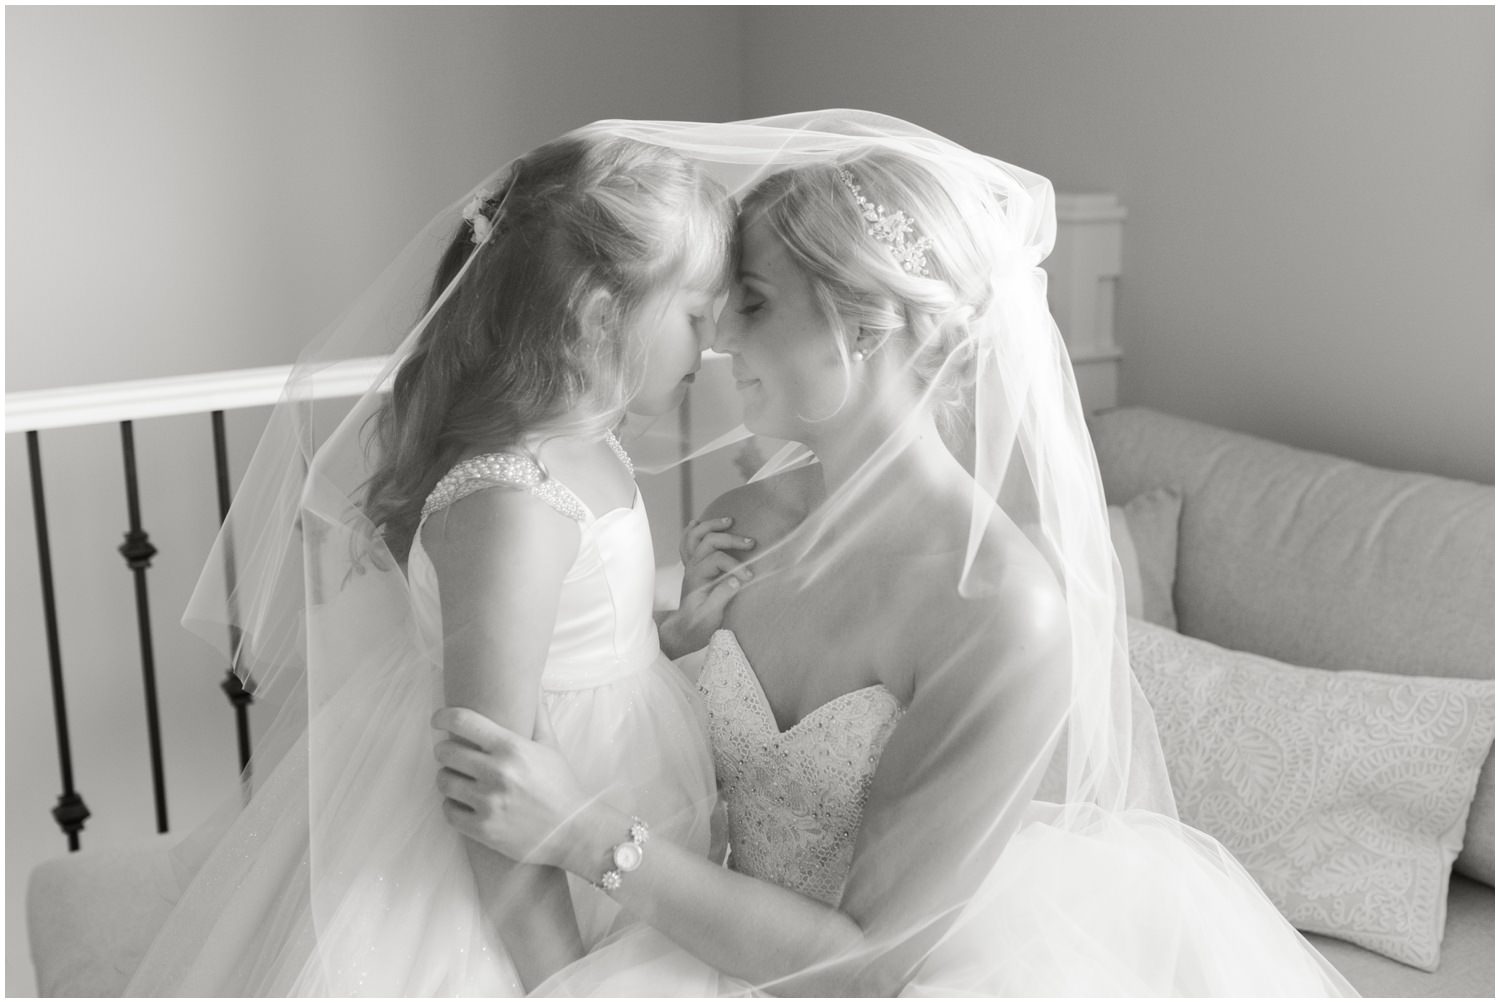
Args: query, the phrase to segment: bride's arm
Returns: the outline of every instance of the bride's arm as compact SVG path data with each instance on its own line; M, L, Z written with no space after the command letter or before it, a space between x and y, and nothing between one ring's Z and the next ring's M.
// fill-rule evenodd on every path
M1003 595L987 596L962 615L934 619L924 644L934 654L922 667L910 707L884 749L866 805L841 905L864 929L866 950L847 987L856 993L891 994L904 985L979 889L1019 827L1042 778L1068 712L1071 681L1070 635L1064 602L1052 583L1036 579L1007 587ZM987 950L1004 950L1004 945L986 943Z
M641 866L626 875L611 895L628 911L652 925L694 955L723 972L781 992L773 983L846 954L860 942L859 926L835 908L773 884L731 871L663 839L647 839ZM611 866L612 847L630 838L631 817L602 803L585 798L560 760L545 745L529 742L473 713L446 707L433 716L433 727L449 731L464 744L439 744L438 759L446 768L479 780L451 793L447 816L456 829L472 838L516 855L555 864L596 883Z
M778 993L889 995L900 989L932 941L993 864L1030 798L1038 752L1054 735L1066 701L1066 674L1057 672L1059 628L1047 597L1018 597L1019 603L986 605L1009 611L944 642L941 662L920 677L911 707L892 735L877 769L841 909L834 908L770 883L735 873L663 841L647 842L643 863L612 893L623 906L717 969ZM462 772L489 778L464 794L482 801L477 812L448 815L460 830L493 845L540 846L539 855L595 882L608 869L610 848L628 838L630 818L596 802L583 807L544 750L472 716L444 710L433 721L485 750L463 755L439 748L440 761Z
M611 893L624 909L656 928L690 953L727 974L750 981L775 994L797 991L776 983L845 954L860 942L860 928L840 910L777 885L729 870L665 840L648 841L640 868L623 876L620 887ZM628 838L631 819L612 809L602 808L579 818L565 868L596 882L610 866L610 848Z
M432 517L423 527L422 542L437 572L443 628L444 694L447 705L472 708L522 735L533 735L542 672L556 619L561 583L579 549L577 526L522 491L488 490L472 494ZM465 841L481 904L529 989L584 952L564 873L556 868L518 863L475 841Z

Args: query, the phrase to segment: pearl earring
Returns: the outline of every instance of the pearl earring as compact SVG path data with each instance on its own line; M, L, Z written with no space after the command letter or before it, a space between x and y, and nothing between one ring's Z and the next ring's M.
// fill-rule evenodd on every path
M867 355L862 351L854 351L851 356L852 360L857 363L865 361Z

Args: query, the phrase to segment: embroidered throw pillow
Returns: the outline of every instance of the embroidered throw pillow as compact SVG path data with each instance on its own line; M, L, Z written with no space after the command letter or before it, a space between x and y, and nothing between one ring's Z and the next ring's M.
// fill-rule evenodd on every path
M1122 505L1108 507L1111 539L1121 566L1127 614L1173 630L1177 628L1173 594L1177 559L1178 529L1182 500L1178 492L1165 488L1156 488L1139 495Z
M1443 934L1450 870L1460 846L1480 770L1495 734L1494 681L1301 668L1226 649L1133 619L1129 624L1130 661L1154 711L1181 820L1217 838L1241 861L1287 918L1300 929L1343 939L1424 970L1436 969Z

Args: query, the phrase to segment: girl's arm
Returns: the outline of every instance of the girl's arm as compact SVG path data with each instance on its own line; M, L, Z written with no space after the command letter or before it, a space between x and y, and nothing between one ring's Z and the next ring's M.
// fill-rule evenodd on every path
M663 841L647 842L642 864L612 894L622 905L711 966L780 994L893 995L909 979L922 957L983 879L1017 826L1040 776L1039 753L1055 739L1067 702L1065 634L1054 597L1021 595L989 607L1007 610L948 636L930 671L924 668L911 706L882 754L857 840L851 876L838 909L769 883L735 873ZM444 709L434 717L434 726L464 738L473 747L439 744L439 761L474 780L455 793L472 811L448 810L455 827L488 844L530 850L594 882L608 869L610 848L628 838L630 818L584 798L548 749L460 711Z
M497 489L475 492L430 518L422 529L422 542L437 572L442 618L445 703L478 711L521 735L533 735L539 699L540 681L555 623L562 581L575 559L580 539L576 524L523 491ZM477 842L465 841L481 905L510 954L526 987L533 987L584 952L564 873L553 867L519 863Z

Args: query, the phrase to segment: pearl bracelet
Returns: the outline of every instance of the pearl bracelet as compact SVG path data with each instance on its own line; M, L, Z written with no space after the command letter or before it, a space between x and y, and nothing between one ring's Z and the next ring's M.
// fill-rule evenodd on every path
M613 867L605 872L595 887L607 892L616 890L620 887L624 874L634 871L641 865L644 857L644 845L649 835L648 825L637 817L632 817L628 840L615 845L610 852L610 857Z

